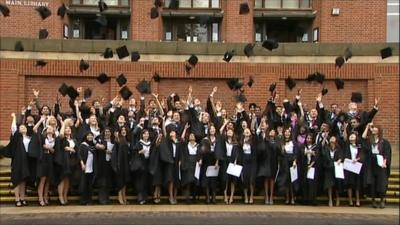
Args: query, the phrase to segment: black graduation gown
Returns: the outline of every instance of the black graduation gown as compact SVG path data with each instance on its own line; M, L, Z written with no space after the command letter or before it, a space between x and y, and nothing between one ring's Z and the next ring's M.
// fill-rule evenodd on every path
M301 188L303 196L303 201L306 203L315 204L316 202L315 201L317 196L318 190L319 177L320 169L320 150L319 145L315 145L308 146L302 145L300 149L300 155L301 153L299 166L301 166L301 170L302 172L300 176L301 182ZM310 164L311 164L314 163L312 167L314 168L314 179L309 179L307 178L308 168ZM305 150L311 150L313 151L315 155L311 155L310 159L308 162L308 157L305 153Z
M136 164L134 167L135 170L133 170L134 174L134 180L139 202L147 199L147 194L149 190L149 184L151 176L150 177L149 167L150 155L153 148L153 144L149 141L149 143L145 143L141 141L139 141L133 148L131 164L131 168L132 168L132 164ZM140 152L144 147L145 146L150 148L149 153L149 157L146 159L144 154L139 154L139 150Z
M295 194L299 189L300 185L298 184L300 183L299 179L291 183L290 166L291 168L295 159L296 161L298 178L299 178L301 173L301 169L299 165L299 149L296 142L293 142L293 153L287 153L284 148L284 144L282 144L280 155L279 164L279 170L277 175L276 182L278 189L278 191L282 193L287 190L291 186L293 191Z
M213 166L215 165L217 160L218 160L216 154L216 144L217 140L215 140L214 147L214 151L212 151L211 141L207 138L205 138L201 141L200 146L202 162L200 176L200 182L202 187L204 188L208 188L214 191L216 190L218 182L218 177L207 177L206 174L207 169L209 166Z
M153 186L155 186L162 185L163 181L162 172L161 164L162 165L160 158L160 145L157 145L155 142L154 145L153 151L150 151L149 168L149 173L151 174L152 178L151 177L152 182L151 182Z
M85 165L87 161L89 153L90 151L93 155L93 158L92 173L90 173L92 177L88 181L87 173L81 169L81 173L82 173L81 177L80 188L79 187L80 193L84 193L87 189L91 189L93 188L97 173L97 151L94 146L90 146L84 142L82 143L81 143L78 150L78 153L79 167L81 159Z
M274 143L271 143L268 139L264 138L263 139L261 135L262 134L258 135L256 139L257 153L257 177L271 178L275 179L276 174L277 170L277 147L279 146Z
M129 159L130 153L129 144L126 142L116 142L114 145L114 149L112 150L111 163L113 169L115 174L116 180L116 187L118 191L119 191L131 181L130 171L129 164Z
M254 185L257 171L257 154L255 141L252 141L254 142L250 144L251 148L251 153L249 154L245 154L243 150L243 145L240 145L240 160L239 164L243 166L242 170L241 177L242 184L244 188L249 188L251 184Z
M357 147L357 151L358 150L356 158L360 158L361 159L357 162L363 163L363 165L359 174L356 174L346 170L344 170L345 179L344 182L346 188L351 188L354 190L361 190L362 186L362 180L364 172L365 165L364 164L364 155L362 147L360 145L358 146ZM346 159L346 158L351 160L351 155L350 144L346 144L345 148L344 149L344 159Z
M227 174L227 169L229 165L229 163L234 163L236 159L236 164L240 164L241 161L240 156L241 156L240 152L240 148L238 144L237 143L233 143L231 154L231 156L227 156L227 150L226 137L221 136L221 140L217 142L216 149L217 152L222 152L223 156L220 160L219 165L220 163L220 174L219 178L220 178L221 185L223 185L223 189L225 189L226 184L232 182L236 183L239 179L240 178Z
M364 187L368 188L370 197L383 197L385 196L388 184L388 179L390 175L391 159L391 145L386 139L382 139L378 144L378 148L379 154L383 156L384 159L386 159L386 168L383 168L378 165L376 155L372 153L372 147L370 143L364 142L365 156L365 170L364 183Z
M338 148L335 150L333 159L330 155L331 150L329 146L324 146L322 152L323 161L324 175L324 180L323 187L325 191L329 188L333 188L340 192L342 191L343 181L345 180L341 179L335 178L335 170L334 163L336 163L340 158L343 164L343 153L342 149Z
M103 144L106 148L106 149L102 150L97 150L96 159L97 164L96 169L96 173L95 186L99 188L99 200L100 204L104 204L108 203L109 199L109 194L112 189L114 185L115 175L111 165L111 158L108 162L106 159L107 142L102 135L101 137L96 138L98 144ZM112 141L111 142L112 144L116 144Z
M165 138L161 141L160 148L161 169L162 171L163 182L166 186L169 182L174 182L175 186L180 184L179 176L180 170L179 165L179 161L181 161L181 145L179 142L175 144L176 148L175 156L174 158L173 151L173 144L171 140L167 138Z
M192 155L189 154L189 151L188 142L184 142L183 144L182 142L182 161L181 166L182 178L181 182L182 186L184 186L192 184L197 184L200 182L194 177L195 173L196 164L201 158L199 146L196 142L196 154Z
M41 147L39 157L37 163L37 174L36 174L38 178L42 177L46 177L50 182L52 184L54 184L55 180L54 173L54 164L53 159L54 153L48 152L50 151L46 149L42 146L46 143L45 141L47 137L48 136L42 136L41 139ZM59 141L55 141L58 139L54 138L54 145L53 149L59 148L58 147Z
M81 168L78 159L78 143L75 139L71 139L74 141L75 145L74 149L76 153L72 153L65 150L65 146L66 147L70 145L66 137L63 138L57 137L55 142L60 141L56 146L54 157L56 178L56 184L58 184L66 177L70 178L70 181L73 187L80 183Z

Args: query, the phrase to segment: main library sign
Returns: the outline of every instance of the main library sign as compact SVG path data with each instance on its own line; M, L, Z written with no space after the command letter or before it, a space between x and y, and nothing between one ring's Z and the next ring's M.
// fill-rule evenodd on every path
M35 7L44 6L48 7L49 6L49 2L43 1L25 0L6 0L6 5L17 6L22 6Z

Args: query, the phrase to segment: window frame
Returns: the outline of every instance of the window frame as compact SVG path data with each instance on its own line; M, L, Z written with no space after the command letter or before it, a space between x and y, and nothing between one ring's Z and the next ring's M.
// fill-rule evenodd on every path
M182 19L177 21L171 20L164 21L163 28L163 36L162 40L165 41L179 41L188 42L186 37L182 40L178 39L178 26L185 26L190 23L190 42L194 42L194 29L196 24L201 24L199 21L186 19ZM216 43L221 42L221 21L211 21L206 23L207 27L207 40L206 42L202 42L198 41L194 43ZM218 40L216 41L213 40L213 26L214 24L218 24ZM172 31L171 32L171 40L167 40L166 36L168 30ZM169 27L167 30L167 26Z
M74 6L97 6L97 4L93 5L88 4L84 4L84 0L76 0L80 2L78 3L74 3L74 0L70 0L70 4ZM128 0L128 5L124 5L122 4L123 0L118 0L118 4L116 5L111 5L108 7L129 7L130 5L130 1Z
M196 0L188 0L190 1L190 5L192 6L188 7L179 7L179 9L220 9L221 7L221 0L218 0L218 7L212 7L212 1L214 0L208 0L208 7L194 7L194 1ZM168 9L168 5L166 4L165 3L164 8Z
M255 0L254 3L254 8L257 10L266 10L264 9L273 10L307 10L312 9L312 0L309 0L309 7L305 8L301 8L301 1L304 1L302 0L297 0L298 2L298 7L294 8L283 8L283 3L286 0L280 0L280 7L278 8L268 8L266 7L265 2L267 0L258 0L260 1L261 1L261 7L258 7L256 8L256 2L257 0Z

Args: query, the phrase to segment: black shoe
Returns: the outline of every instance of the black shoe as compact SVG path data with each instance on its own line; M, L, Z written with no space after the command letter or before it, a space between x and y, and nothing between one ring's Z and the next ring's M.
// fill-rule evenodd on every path
M16 201L15 204L16 207L22 207L23 206L21 202L22 201Z
M28 203L24 200L20 200L20 201L23 207L24 206L28 206Z

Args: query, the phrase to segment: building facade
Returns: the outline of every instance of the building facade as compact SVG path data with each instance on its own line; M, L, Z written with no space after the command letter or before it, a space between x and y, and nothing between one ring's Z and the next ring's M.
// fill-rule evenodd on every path
M327 107L332 103L337 103L346 110L352 92L362 92L364 100L359 107L366 110L372 107L375 98L381 98L380 109L375 121L385 127L385 135L392 143L398 153L399 138L399 72L398 43L387 43L388 38L387 15L388 6L385 0L354 0L350 1L334 0L180 0L178 8L169 7L170 0L164 0L164 5L156 9L159 17L152 19L150 15L154 0L105 0L108 9L100 13L95 0L0 0L11 9L10 17L0 16L0 141L7 141L10 127L10 112L17 112L31 100L33 88L38 89L43 103L52 104L55 100L58 87L64 82L74 86L91 87L94 91L93 98L110 100L118 93L119 87L114 81L102 85L94 78L103 71L113 78L123 73L128 77L128 85L133 90L137 82L142 79L150 80L155 71L163 77L159 83L152 83L152 90L165 96L172 92L184 95L190 83L194 88L194 94L204 101L214 85L220 87L216 97L223 101L229 111L233 109L235 93L231 92L226 85L226 80L235 76L247 81L251 75L256 81L252 88L246 87L245 91L248 101L264 106L269 94L267 90L270 83L277 82L278 93L282 99L295 97L297 88L303 88L303 99L308 108L314 107L316 94L324 87L330 90L323 100ZM140 62L132 62L127 58L120 60L115 56L111 59L104 59L101 54L106 47L115 48L126 44L130 51L141 52ZM306 83L307 74L319 71L327 75L323 85ZM335 58L343 54L349 46L353 51L353 57L340 69L335 66ZM199 56L199 63L189 74L184 70L185 61L191 53ZM262 48L260 43L268 38L275 38L281 43L278 49L271 51ZM34 9L41 5L48 6L53 13L43 21ZM246 57L243 53L244 44L256 42L253 57ZM383 60L378 51L387 46L392 46L394 56ZM223 62L222 57L226 50L236 50L236 54L230 63ZM284 81L289 75L297 81L296 89L288 90ZM91 66L87 71L79 72L79 62L82 58L88 60ZM63 3L69 6L64 18L57 16L57 8ZM334 82L337 77L345 80L345 90L336 90ZM38 31L45 28L50 34L47 40L38 40ZM240 5L243 1L249 4L249 14L239 14ZM17 40L24 44L25 52L15 52L14 48ZM34 66L37 59L45 60L49 63L43 68ZM67 105L67 100L62 98L63 105ZM139 94L135 92L133 97L138 98Z

